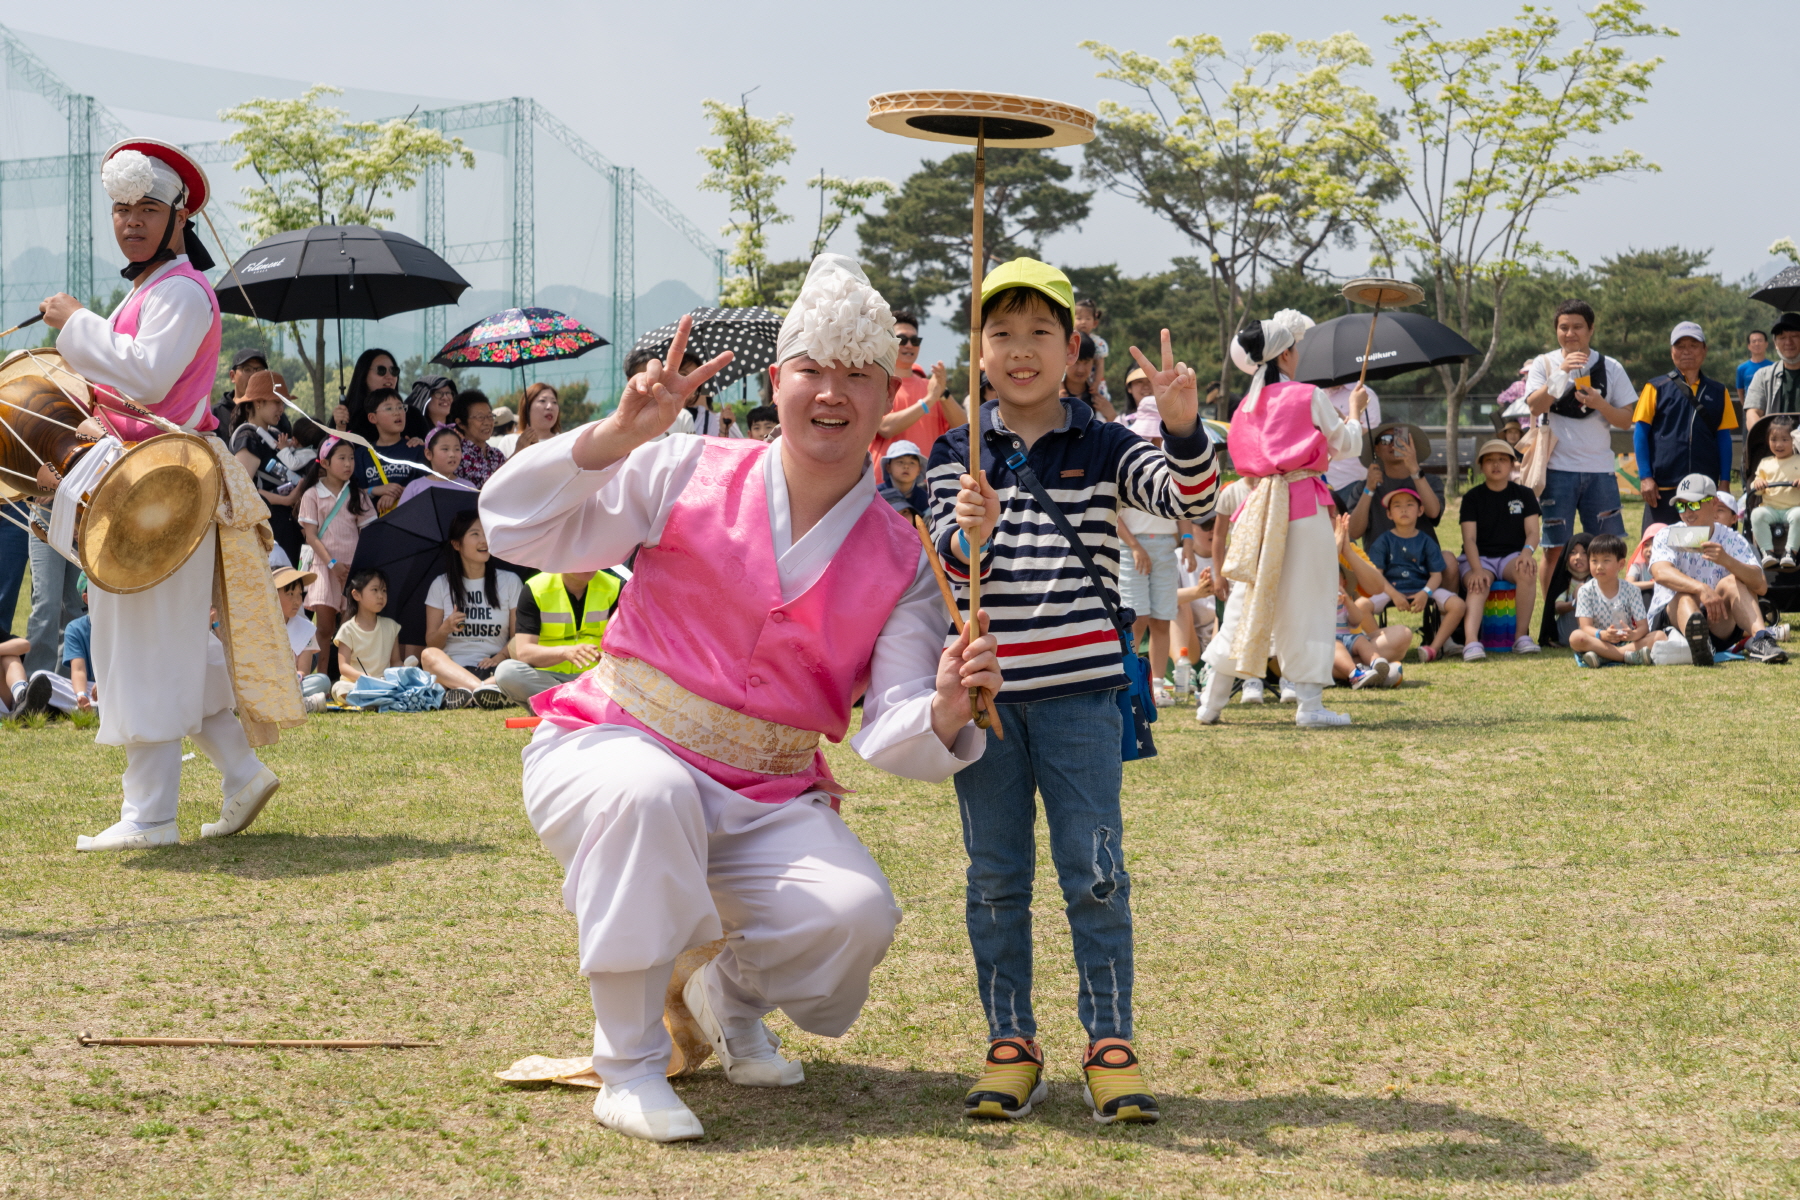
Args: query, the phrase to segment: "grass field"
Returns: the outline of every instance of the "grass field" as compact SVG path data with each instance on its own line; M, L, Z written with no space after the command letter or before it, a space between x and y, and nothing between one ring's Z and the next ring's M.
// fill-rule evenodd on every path
M521 818L516 752L525 735L500 731L498 715L318 716L267 754L287 784L252 832L224 843L192 843L216 810L217 776L201 758L187 768L180 849L77 857L72 839L115 820L119 755L68 725L0 730L0 1193L9 1196L1185 1196L1791 1196L1800 1191L1800 973L1788 667L1582 671L1549 656L1415 667L1402 692L1336 694L1357 726L1298 735L1287 709L1236 710L1207 731L1175 712L1158 727L1162 757L1127 767L1127 837L1138 926L1138 1040L1166 1108L1155 1128L1096 1129L1079 1101L1068 937L1054 898L1039 904L1039 1003L1055 1084L1042 1116L1009 1128L965 1124L958 1100L983 1038L961 919L961 856L951 789L883 778L837 752L849 820L887 870L907 915L862 1022L838 1043L806 1037L775 1018L809 1065L806 1086L775 1094L731 1088L712 1066L682 1090L711 1133L698 1145L656 1148L601 1131L584 1092L504 1087L489 1072L527 1053L581 1054L591 1021L555 867ZM77 1047L76 1033L423 1037L441 1049L351 1053Z

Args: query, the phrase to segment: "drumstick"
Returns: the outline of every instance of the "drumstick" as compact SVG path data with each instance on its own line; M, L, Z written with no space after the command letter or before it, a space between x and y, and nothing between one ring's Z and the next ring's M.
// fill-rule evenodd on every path
M44 320L44 314L41 312L0 333L0 339L8 336L24 328Z
M943 566L922 519L914 512L910 521L921 540L941 593L955 624L959 637L965 633L966 628ZM972 709L977 726L984 729L992 728L997 738L1004 740L1003 724L994 702L994 695L988 688L971 689Z

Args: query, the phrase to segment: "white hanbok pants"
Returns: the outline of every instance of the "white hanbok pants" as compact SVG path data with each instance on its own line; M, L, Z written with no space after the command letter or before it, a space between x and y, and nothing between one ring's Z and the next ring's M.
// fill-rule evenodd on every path
M222 799L253 782L262 768L233 709L234 700L223 645L216 636L207 637L205 695L207 699L206 712L198 729L189 735L197 748L212 761L222 777ZM133 742L126 744L127 765L122 777L124 797L120 819L149 826L175 820L177 815L183 744L179 738L160 742Z
M664 1071L672 1046L661 1021L664 991L678 953L724 936L728 942L714 963L712 1003L728 1038L749 1033L764 1015L779 1008L802 1029L823 1036L840 1037L853 1024L868 996L870 974L886 953L901 915L886 880L872 858L820 792L775 805L749 800L686 764L646 733L614 725L568 731L545 722L524 751L523 789L528 820L565 871L564 903L577 918L581 973L589 977L595 1009L595 1070L610 1084Z
M1336 601L1339 588L1336 542L1329 516L1323 509L1290 523L1278 592L1272 653L1280 660L1282 676L1294 683L1332 686L1336 620ZM1218 632L1201 656L1216 669L1228 669L1232 645L1248 592L1241 584L1234 582Z

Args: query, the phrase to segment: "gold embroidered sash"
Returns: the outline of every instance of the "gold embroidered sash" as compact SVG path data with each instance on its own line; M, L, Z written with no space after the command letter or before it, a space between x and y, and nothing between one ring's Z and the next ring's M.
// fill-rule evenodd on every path
M661 671L642 660L604 655L593 669L594 682L624 710L653 731L688 750L724 764L765 775L792 775L810 768L822 734L763 720L731 709L691 693Z

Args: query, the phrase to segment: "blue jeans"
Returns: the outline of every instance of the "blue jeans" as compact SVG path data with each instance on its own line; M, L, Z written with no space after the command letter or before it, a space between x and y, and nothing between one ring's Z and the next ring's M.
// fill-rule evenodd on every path
M1130 883L1122 852L1121 780L1121 718L1115 689L1022 704L999 704L1005 740L989 736L983 757L954 776L968 857L966 921L977 972L978 989L992 1037L1036 1035L1032 1002L1032 925L1030 908L1036 867L1035 795L1042 794L1052 856L1064 899L1079 979L1078 1014L1091 1039L1132 1036L1133 937L1129 905Z
M22 504L0 504L8 516L0 516L0 641L10 637L23 576L28 559L28 548L32 538L6 517L25 522L29 517L29 508Z
M29 547L29 557L32 573L32 604L26 635L32 645L24 660L24 667L28 674L41 670L57 673L61 659L62 634L65 627L84 612L79 585L80 568L70 563L41 539L32 536ZM48 509L39 509L39 519L47 528L50 517Z
M1573 523L1579 515L1582 531L1596 535L1607 533L1625 537L1617 478L1612 472L1574 472L1551 469L1547 471L1546 487L1539 499L1541 511L1542 544L1546 547L1559 547L1568 544L1574 535Z

